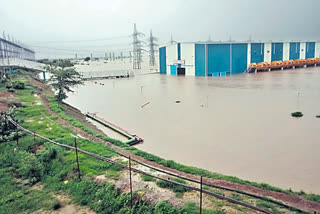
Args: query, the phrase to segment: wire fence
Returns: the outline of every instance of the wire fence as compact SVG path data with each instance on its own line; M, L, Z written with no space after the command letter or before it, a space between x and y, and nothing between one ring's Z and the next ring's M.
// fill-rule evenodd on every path
M16 128L16 141L19 145L19 140L18 129L28 134L33 136L34 142L37 137L55 145L71 150L75 150L76 155L77 169L79 179L80 177L80 167L78 159L78 153L82 153L100 160L122 168L129 171L129 181L131 201L131 207L133 202L132 189L132 172L151 177L160 180L171 183L175 185L190 189L195 191L200 192L199 200L200 206L199 212L202 213L202 194L206 194L214 197L221 200L227 201L231 203L239 205L262 213L273 214L273 212L263 209L241 201L230 198L220 194L208 191L203 189L203 185L214 187L219 187L214 185L203 183L203 179L201 175L198 181L191 179L158 169L154 167L149 166L139 161L135 160L133 161L139 164L163 173L186 180L192 182L200 184L199 188L185 184L172 180L168 178L164 178L159 176L142 171L131 166L131 156L120 155L128 159L128 165L121 164L108 158L77 148L77 141L75 137L74 140L75 147L59 143L52 140L27 129L21 126L9 116L5 115L8 121L12 123ZM224 188L226 190L233 191L232 189ZM240 190L239 193L243 193ZM278 204L282 206L284 204ZM290 206L286 208L290 208Z

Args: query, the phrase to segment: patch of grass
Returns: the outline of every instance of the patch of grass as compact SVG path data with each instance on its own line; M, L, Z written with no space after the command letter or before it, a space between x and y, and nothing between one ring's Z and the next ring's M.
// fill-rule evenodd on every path
M182 210L183 210L183 213L193 214L197 214L199 213L199 209L200 209L198 205L194 203L190 202L188 203L186 203ZM202 209L202 213L205 214L226 214L226 212L225 211L221 209L213 210Z
M235 194L233 193L230 197L231 199L239 201L242 201L243 199L239 194Z
M34 212L38 210L49 210L55 208L55 204L60 203L49 194L43 191L37 190L32 190L15 182L15 180L11 173L5 169L1 168L0 171L0 184L1 188L0 195L0 213L29 213Z
M278 208L277 210L276 205L273 204L265 201L258 201L256 204L257 207L264 209L266 209L275 213L279 213Z
M177 193L179 192L182 193L186 192L191 191L190 189L185 187L174 184L166 181L160 180L159 179L156 183L159 187L163 188L167 188L172 190ZM183 184L185 184L187 183L183 180L176 178L172 178L172 180Z
M108 170L105 175L107 178L114 179L116 180L119 179L120 175L119 171L109 170Z
M152 181L156 181L156 179L150 176L144 175L145 174L140 174L141 177L143 181L149 182Z

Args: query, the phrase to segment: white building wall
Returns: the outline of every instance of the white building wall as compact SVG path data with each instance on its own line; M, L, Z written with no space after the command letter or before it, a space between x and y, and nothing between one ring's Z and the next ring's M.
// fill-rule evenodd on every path
M248 43L247 48L247 68L250 64L251 62L251 43Z
M320 58L320 42L316 42L315 45L315 58Z
M306 42L301 42L300 45L300 59L305 59L306 53Z
M283 44L283 61L288 60L289 60L290 48L290 43L286 42L284 43Z
M166 61L167 71L167 75L171 75L170 66L171 65L178 59L177 46L177 44L172 44L174 45L168 45L166 48Z
M195 45L191 43L181 43L180 47L181 49L181 60L185 60L185 63L186 75L190 75L195 76L195 65L194 63L195 59L194 57L195 49L194 47Z
M264 43L264 62L271 62L272 44L270 43Z

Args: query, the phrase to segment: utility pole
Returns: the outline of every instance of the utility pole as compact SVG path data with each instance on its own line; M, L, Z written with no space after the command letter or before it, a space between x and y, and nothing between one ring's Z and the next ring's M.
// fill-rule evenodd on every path
M155 66L155 51L156 53L155 47L158 45L155 43L157 40L157 38L153 36L152 31L151 29L150 33L149 42L149 65L151 66Z
M136 24L134 24L134 31L132 37L133 35L133 69L141 69L142 55L142 50L143 52L142 45L142 41L138 38L145 35L137 31L136 26Z

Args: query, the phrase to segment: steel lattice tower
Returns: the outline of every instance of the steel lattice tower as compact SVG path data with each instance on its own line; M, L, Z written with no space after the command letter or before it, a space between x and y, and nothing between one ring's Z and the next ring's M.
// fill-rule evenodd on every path
M156 48L157 44L155 43L157 40L157 38L153 36L152 31L151 29L150 33L149 42L149 65L151 66L155 66L156 62L155 64L155 56Z
M133 69L141 69L142 57L142 50L143 52L142 45L142 41L140 40L139 39L140 36L144 36L145 35L137 31L136 26L136 24L134 24L134 31L132 37L133 35Z

